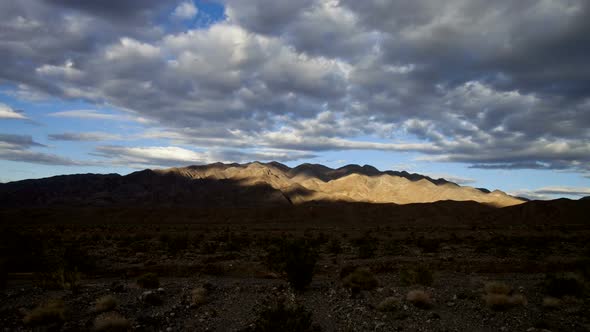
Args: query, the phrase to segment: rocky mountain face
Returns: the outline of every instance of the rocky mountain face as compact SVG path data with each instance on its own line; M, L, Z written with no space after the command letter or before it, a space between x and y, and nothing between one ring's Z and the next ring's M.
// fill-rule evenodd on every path
M89 174L65 175L42 179L18 181L0 185L0 206L6 207L31 206L89 206L129 205L186 206L211 207L224 206L239 207L289 205L310 202L332 201L405 204L412 203L426 203L444 200L473 201L499 207L515 205L524 202L497 190L490 191L463 186L441 179L433 179L423 175L392 171L382 172L371 166L349 165L336 169L317 164L303 164L293 168L276 162L264 163L255 162L244 164L229 164L217 163L208 165L141 171L122 176L115 174Z

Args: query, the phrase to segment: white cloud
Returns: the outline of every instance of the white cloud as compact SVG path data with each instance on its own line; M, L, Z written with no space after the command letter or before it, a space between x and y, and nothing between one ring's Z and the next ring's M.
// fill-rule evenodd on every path
M9 106L5 104L1 103L0 104L0 119L19 119L23 120L28 119L22 112L17 111L13 109Z
M559 186L549 186L531 190L531 189L514 190L511 194L515 196L521 196L526 197L532 199L537 199L542 200L553 199L561 197L579 198L587 196L590 196L590 187L581 187Z
M195 5L192 1L184 1L178 5L172 13L173 17L180 19L184 19L185 20L194 18L197 15L198 11L197 7Z

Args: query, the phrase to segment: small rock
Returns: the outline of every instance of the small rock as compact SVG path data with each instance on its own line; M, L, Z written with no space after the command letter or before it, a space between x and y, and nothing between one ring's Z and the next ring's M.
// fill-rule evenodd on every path
M447 302L447 306L450 307L456 306L455 305L455 303L453 302Z

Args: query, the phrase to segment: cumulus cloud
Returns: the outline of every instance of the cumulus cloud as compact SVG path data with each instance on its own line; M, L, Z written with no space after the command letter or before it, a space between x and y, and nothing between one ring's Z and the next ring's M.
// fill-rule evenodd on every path
M353 0L254 1L224 0L226 18L207 27L179 30L176 24L160 24L163 19L190 19L199 12L192 1L109 1L96 4L66 0L26 1L0 3L0 56L6 65L0 68L0 80L16 87L15 93L38 94L111 106L126 112L123 116L83 110L56 112L52 116L110 120L149 119L151 127L145 135L168 136L172 142L197 146L204 151L191 153L166 149L159 152L190 156L189 161L206 160L209 150L258 151L265 149L287 150L304 155L319 151L356 149L417 152L426 160L464 163L477 168L524 168L569 170L587 174L590 170L590 103L588 55L590 4L585 0L537 1L407 1ZM127 150L104 150L104 154L138 157ZM151 162L155 159L121 159L131 162Z
M22 113L24 112L15 110L8 105L1 103L0 104L0 119L18 119L22 120L29 119Z
M184 20L193 18L197 15L198 11L197 7L195 5L192 1L184 1L178 5L172 13L173 17Z

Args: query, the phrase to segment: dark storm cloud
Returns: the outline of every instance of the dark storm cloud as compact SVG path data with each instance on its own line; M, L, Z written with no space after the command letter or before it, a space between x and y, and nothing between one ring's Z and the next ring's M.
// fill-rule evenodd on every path
M87 13L93 15L105 16L109 18L123 19L128 20L136 17L152 15L156 13L156 11L162 7L168 7L180 1L143 0L109 0L91 1L69 0L45 0L43 1L49 4L79 10Z
M0 4L0 55L6 65L0 68L0 82L15 84L20 95L40 94L112 105L154 122L174 133L172 140L194 143L206 147L282 149L303 152L358 149L419 152L423 159L464 163L480 168L568 169L587 173L590 158L590 72L587 60L590 56L590 3L582 0L544 1L383 1L377 0L225 1L227 20L202 29L169 30L164 23L179 2L131 1L86 2L26 0ZM203 160L212 156L186 153L189 159Z
M56 155L30 150L34 147L46 147L46 146L37 142L30 136L26 135L4 134L0 134L0 159L15 161L19 161L39 164L52 165L81 165L83 164L73 160Z
M116 140L121 139L121 136L113 134L101 132L87 132L83 133L69 133L53 134L49 134L48 137L50 140L59 141L97 141L112 140Z

